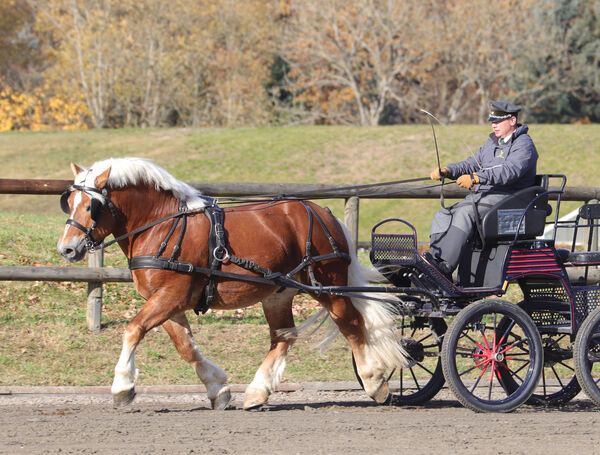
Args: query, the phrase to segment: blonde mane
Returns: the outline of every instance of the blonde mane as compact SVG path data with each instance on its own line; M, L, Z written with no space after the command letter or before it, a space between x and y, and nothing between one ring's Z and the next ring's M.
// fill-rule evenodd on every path
M200 191L174 177L165 170L148 159L129 157L125 158L112 158L94 163L90 168L83 171L76 178L74 183L93 187L95 178L110 167L111 169L107 185L116 188L145 184L154 188L159 191L171 191L175 197L186 202L189 209L197 209L210 205L210 198L204 197Z

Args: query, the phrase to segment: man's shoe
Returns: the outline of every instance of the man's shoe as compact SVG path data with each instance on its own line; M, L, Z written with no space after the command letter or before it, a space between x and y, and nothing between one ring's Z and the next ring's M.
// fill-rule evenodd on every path
M447 262L442 260L435 257L429 252L425 252L423 255L424 258L446 278L450 281L453 282L452 276L453 270L451 266Z

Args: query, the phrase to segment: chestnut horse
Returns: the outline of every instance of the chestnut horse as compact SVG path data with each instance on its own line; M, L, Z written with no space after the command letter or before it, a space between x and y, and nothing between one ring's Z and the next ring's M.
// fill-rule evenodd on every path
M75 183L64 193L61 204L70 217L58 242L58 251L71 263L83 259L88 249L112 234L128 259L156 254L163 242L162 255L199 267L208 267L212 255L207 245L211 223L203 211L211 201L194 188L178 180L150 161L137 158L121 158L96 162L87 170L71 163ZM325 286L366 286L365 267L360 266L354 254L350 262L347 255L331 256L332 244L327 232L342 252L352 252L347 229L328 211L312 203L295 199L249 204L223 209L227 253L250 261L264 269L284 275L294 271L293 279L300 283L320 283ZM136 290L147 301L124 330L121 354L117 363L111 391L116 404L129 404L135 396L134 385L138 373L134 360L136 347L152 328L162 325L182 357L190 363L205 386L213 409L226 409L231 399L226 373L203 356L195 343L185 312L195 308L209 279L209 274L190 270L167 270L156 268L133 268L132 274ZM245 392L244 409L260 407L277 388L284 370L286 355L294 341L295 328L291 302L298 289L293 287L281 287L266 280L246 281L261 275L224 259L220 271L238 274L242 279L222 275L214 276L214 297L211 308L217 310L234 310L261 302L270 329L271 345L268 353ZM390 392L383 371L407 365L407 356L393 330L394 311L389 305L362 297L348 297L313 291L313 296L327 311L349 343L366 392L378 403L386 402ZM187 211L185 227L177 226L173 235L174 220L159 222L179 211ZM326 259L303 268L297 267L305 258L328 255ZM311 208L320 221L310 228L307 212Z

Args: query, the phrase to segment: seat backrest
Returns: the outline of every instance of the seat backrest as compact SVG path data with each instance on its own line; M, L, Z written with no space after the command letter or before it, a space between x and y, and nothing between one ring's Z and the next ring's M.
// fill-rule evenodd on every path
M590 221L592 221L600 219L600 204L585 204L581 206L578 213L578 217Z
M510 240L514 239L524 209L537 197L547 191L548 185L548 175L537 175L536 180L536 186L525 188L507 197L496 204L486 213L482 220L482 230L485 241L491 241ZM548 203L548 196L544 195L538 198L528 210L519 228L519 239L533 239L544 233L546 217L551 213L551 207Z

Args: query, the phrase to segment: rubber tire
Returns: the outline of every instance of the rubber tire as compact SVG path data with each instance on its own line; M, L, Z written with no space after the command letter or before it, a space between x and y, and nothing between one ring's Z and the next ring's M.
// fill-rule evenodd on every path
M540 393L534 393L527 402L529 405L545 407L556 407L564 405L568 403L580 393L582 389L577 379L576 373L574 372L572 377L561 390L550 394ZM545 335L551 335L549 334L541 334L542 342L542 346L544 346ZM543 375L539 384L543 384L544 377L548 377ZM544 362L544 371L548 370L547 369Z
M435 368L427 383L414 393L405 394L392 393L387 404L398 406L412 406L424 404L430 400L443 388L445 381L442 368L441 357L439 357ZM447 329L447 325L443 318L429 318L428 325L433 325L438 336L443 336ZM358 373L356 364L353 354L352 361L353 367L357 380L364 390L363 383ZM399 372L393 371L388 378L388 382L393 381L394 373L402 375L403 372L401 368ZM441 341L438 345L438 351L441 351ZM403 316L406 318L411 318L411 316ZM410 367L411 373L414 367ZM415 366L420 365L419 361Z
M561 390L548 394L544 393L533 393L526 403L529 405L545 407L555 407L563 405L569 402L581 391L581 387L578 381L573 366L573 376ZM545 361L546 357L544 345L546 338L555 336L562 337L567 336L567 334L549 334L541 333L542 344L542 348L544 352L544 366L541 377L540 384L543 384L544 376L546 371L554 373L549 367L547 370ZM525 300L518 303L518 306L524 310L531 316L532 308L534 306ZM504 375L502 369L500 372L504 379L506 384L514 390L517 386L514 380ZM542 304L544 309L552 310L552 301L547 304ZM499 326L503 325L501 320Z
M466 307L455 317L444 338L442 350L442 367L447 382L457 399L466 407L477 412L511 412L529 399L535 389L540 378L543 365L543 354L540 336L534 323L527 313L516 305L510 302L497 299L486 299L471 304ZM457 347L464 331L474 322L481 321L487 314L497 314L512 319L523 332L524 337L528 342L528 349L529 363L522 384L513 391L507 391L497 385L495 389L501 391L507 396L500 399L483 399L473 394L462 381L461 377L467 370L459 373L457 363ZM479 362L482 358L466 351L460 358L466 357ZM481 372L480 377L487 377L491 372L486 369ZM477 368L475 362L470 370ZM486 323L486 340L488 332ZM500 323L496 316L496 324ZM474 348L478 346L473 342ZM498 382L498 374L495 381ZM489 385L493 388L493 382Z
M600 382L600 363L596 362L590 362L589 357L589 352L591 343L594 337L594 333L600 329L600 307L597 308L588 315L579 329L576 338L574 350L575 370L579 383L586 394L597 406L600 406L600 385L594 378L594 368ZM600 334L596 336L595 346L596 344L600 350Z

